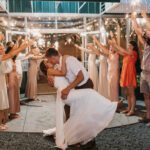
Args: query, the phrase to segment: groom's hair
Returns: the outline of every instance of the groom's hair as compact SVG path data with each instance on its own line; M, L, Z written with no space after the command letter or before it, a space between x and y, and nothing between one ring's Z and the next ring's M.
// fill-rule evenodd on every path
M45 57L46 57L59 56L59 52L54 48L49 48L46 52Z

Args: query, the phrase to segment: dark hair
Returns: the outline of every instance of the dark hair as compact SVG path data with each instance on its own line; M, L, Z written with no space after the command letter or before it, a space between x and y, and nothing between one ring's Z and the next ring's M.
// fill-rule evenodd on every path
M40 69L43 74L47 76L47 68L44 62L44 59L40 64Z
M46 52L45 57L47 57L58 56L59 55L58 51L54 48L49 48Z
M137 52L139 51L139 49L137 43L138 42L132 41L128 42L133 46L133 50Z
M146 35L146 33L144 33L143 38L148 45L150 46L150 37L149 39Z
M6 43L6 46L9 47L11 47L9 46L13 43L10 41Z
M11 46L10 46L12 42L7 42L6 46L7 44L7 48L5 52L7 54L11 52L12 48ZM16 59L17 55L15 55L12 59L14 62Z

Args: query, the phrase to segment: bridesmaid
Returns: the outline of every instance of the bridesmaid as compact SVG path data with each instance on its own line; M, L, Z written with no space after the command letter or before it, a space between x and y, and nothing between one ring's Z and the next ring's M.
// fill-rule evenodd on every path
M134 115L135 111L136 100L135 93L135 88L137 87L136 74L136 62L138 58L138 47L136 42L134 41L130 41L129 45L127 50L126 50L118 45L116 43L115 39L112 40L113 45L119 52L119 54L123 56L123 63L120 82L121 87L126 89L127 98L128 102L128 106L127 110L123 111L124 114L125 112L127 116L129 116Z
M28 46L28 43L25 43L28 41L24 41L26 42L22 43L20 47L16 49L12 49L14 50L7 54L4 53L4 49L3 45L0 45L0 84L1 82L0 87L1 91L0 92L0 130L6 130L7 128L7 126L5 124L7 120L8 116L9 107L9 103L8 99L7 90L5 74L11 72L12 70L12 65L11 60L7 60L9 59L16 55L23 50ZM4 38L4 37L1 33L0 35L0 40L1 42Z
M15 59L16 61L16 56L15 56L11 59L12 67L13 65L12 70L9 74L8 72L7 78L8 76L7 80L8 78L8 94L10 109L9 107L10 119L12 119L16 118L20 115L16 114L20 112L20 107L19 92L19 85L18 78L16 70L16 66ZM7 47L8 45L6 52L7 55L13 48L13 44L14 43L10 42L8 44L7 42Z
M107 59L106 55L103 55L99 50L98 52L100 64L99 71L99 79L98 88L98 92L105 97L108 98L108 83L107 79L108 67ZM94 43L95 41L95 44L97 44L95 39ZM94 46L93 48L95 49Z
M6 51L6 55L7 54L12 56L11 62L13 67L11 72L8 75L8 94L9 102L10 108L9 106L10 119L18 118L19 117L18 113L20 112L20 104L19 95L20 97L19 92L19 85L17 73L16 69L16 65L15 61L18 53L15 54L17 55L11 55L15 52L15 48L17 52L17 49L23 49L23 50L29 46L33 43L33 41L29 42L25 40L20 46L19 48L18 47L18 45L17 45L12 42L8 42L7 45L8 46ZM25 47L24 45L25 42Z
M98 88L98 71L96 63L96 53L95 52L82 47L80 47L77 45L75 45L77 48L83 51L84 51L84 52L89 54L88 61L88 71L90 78L93 82L94 86L94 88L97 92Z
M119 99L119 56L117 52L116 52L112 46L111 41L108 41L109 47L110 48L108 48L104 46L99 42L95 36L93 36L93 38L94 42L98 45L102 52L104 56L105 56L109 59L107 59L108 65L107 82L108 80L108 98L112 101L117 101L118 103Z
M2 130L6 130L7 128L8 127L4 124L7 122L8 116L9 104L7 92L6 80L5 76L7 72L8 73L11 72L12 68L11 62L10 60L2 61L1 60L2 56L4 53L4 48L1 44L0 47L0 131Z
M28 99L32 100L36 100L37 96L37 80L38 66L39 62L38 64L38 60L43 58L45 56L41 54L37 46L36 47L35 45L31 47L31 51L30 51L28 55L27 53L27 57L29 57L29 63L28 78L26 90L26 95Z

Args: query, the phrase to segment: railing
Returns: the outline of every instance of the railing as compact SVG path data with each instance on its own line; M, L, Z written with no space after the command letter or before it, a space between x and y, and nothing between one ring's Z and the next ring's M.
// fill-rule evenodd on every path
M2 9L2 11L7 11L7 6L8 0L0 0L0 5Z
M13 13L23 12L24 13L84 13L95 14L99 14L99 8L100 2L90 2L72 1L50 1L40 0L42 1L36 0L10 0L9 3L9 11Z
M119 3L112 3L108 2L110 3L104 2L106 3L101 3L100 6L100 14L104 14L103 13L108 11L106 10L109 10L115 6L115 5Z

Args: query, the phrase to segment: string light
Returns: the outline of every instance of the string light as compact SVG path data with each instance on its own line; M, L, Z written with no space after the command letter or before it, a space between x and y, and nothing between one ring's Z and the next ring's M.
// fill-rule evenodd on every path
M7 24L7 23L4 19L3 22L4 26L8 25Z
M15 26L15 23L13 22L10 23L11 26Z
M87 28L88 31L92 29L91 28L93 27L89 26Z
M54 44L54 46L58 51L59 46L59 42L57 40Z
M45 43L44 39L40 38L38 41L38 45L41 46L45 44Z
M140 1L141 0L132 0L131 2L131 6L134 6L139 5Z
M80 35L81 37L85 37L87 35L85 34L87 33L84 32L80 33Z
M108 20L106 20L105 23L106 26L108 24Z
M71 39L70 37L68 40L67 40L69 44L70 44L72 40Z
M126 14L125 18L128 19L129 18L129 14Z

